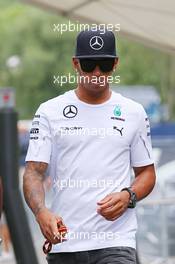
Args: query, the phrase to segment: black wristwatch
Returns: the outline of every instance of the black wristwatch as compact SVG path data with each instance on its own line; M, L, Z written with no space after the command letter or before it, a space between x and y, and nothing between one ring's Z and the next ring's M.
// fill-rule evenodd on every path
M137 198L136 193L132 191L130 187L125 187L127 188L124 188L120 191L127 191L130 195L130 199L129 203L128 208L135 208L136 206Z

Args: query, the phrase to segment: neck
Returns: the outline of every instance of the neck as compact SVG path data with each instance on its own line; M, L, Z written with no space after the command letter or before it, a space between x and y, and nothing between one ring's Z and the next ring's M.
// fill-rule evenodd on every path
M80 100L85 102L88 103L93 104L97 104L104 103L106 101L110 99L112 91L110 90L109 86L104 89L105 90L99 91L90 91L81 86L78 86L75 91L75 92L77 96Z

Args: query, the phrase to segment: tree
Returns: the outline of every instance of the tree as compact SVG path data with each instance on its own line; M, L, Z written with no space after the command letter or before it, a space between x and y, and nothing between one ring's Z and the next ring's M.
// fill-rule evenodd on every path
M63 23L68 23L67 19L39 9L24 4L17 1L8 1L0 3L0 40L1 38L0 47L1 51L0 56L0 86L11 86L16 88L17 108L21 118L31 118L40 103L60 94L65 91L76 87L76 83L72 86L69 82L60 87L56 81L54 85L54 76L62 75L75 74L71 62L72 55L74 54L75 45L75 41L77 33L67 32L61 35L56 31L54 33L54 24ZM169 67L167 67L167 61L169 61L170 56L159 51L147 48L140 44L132 42L117 35L117 46L120 59L119 66L115 75L121 75L121 84L132 84L153 85L157 88L161 95L163 102L171 102L171 109L175 115L175 110L173 102L167 94L166 90L173 92L174 88L169 76ZM18 55L21 62L20 66L13 70L8 68L6 64L7 59L14 55Z

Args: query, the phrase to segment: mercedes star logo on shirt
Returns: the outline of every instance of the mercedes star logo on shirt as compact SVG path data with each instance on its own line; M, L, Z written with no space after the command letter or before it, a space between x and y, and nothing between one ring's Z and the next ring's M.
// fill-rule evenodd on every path
M90 47L95 50L99 50L103 47L104 43L104 42L102 38L98 36L95 36L91 38L90 41Z
M67 118L74 118L77 114L78 110L76 106L72 105L69 105L65 107L63 111L63 115Z

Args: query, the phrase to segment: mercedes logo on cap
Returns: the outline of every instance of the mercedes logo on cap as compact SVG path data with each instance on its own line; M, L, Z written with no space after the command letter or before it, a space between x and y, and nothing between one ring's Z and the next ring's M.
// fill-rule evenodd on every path
M99 36L94 36L90 39L90 43L89 41L90 45L90 47L95 50L99 50L104 46L104 42L102 38Z
M78 111L77 107L73 105L69 105L65 107L63 111L63 115L67 118L73 118L77 115Z

